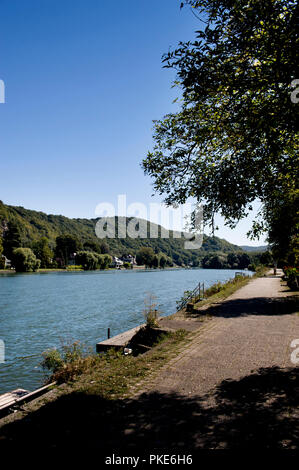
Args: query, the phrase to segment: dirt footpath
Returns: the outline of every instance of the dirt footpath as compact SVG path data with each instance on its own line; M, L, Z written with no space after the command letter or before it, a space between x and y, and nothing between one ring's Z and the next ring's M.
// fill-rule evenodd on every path
M299 338L299 315L293 314L293 303L287 305L285 300L292 295L285 286L281 286L281 279L279 275L254 279L250 283L233 294L224 302L208 311L215 316L204 330L199 329L191 343L185 350L162 370L155 382L149 384L148 390L166 393L174 392L189 396L205 393L224 380L230 379L235 380L250 373L258 368L275 367L292 367L291 354L294 349L290 347L292 340Z
M134 402L140 415L124 432L127 445L136 445L139 436L145 436L149 446L197 450L204 449L299 449L299 383L298 366L291 361L291 354L294 350L290 343L299 336L298 296L294 296L281 281L281 272L276 276L269 276L255 279L232 295L225 301L209 308L207 312L213 318L198 329L189 345L174 359L165 366L154 380L150 380L128 405L134 409ZM196 323L198 318L189 319Z

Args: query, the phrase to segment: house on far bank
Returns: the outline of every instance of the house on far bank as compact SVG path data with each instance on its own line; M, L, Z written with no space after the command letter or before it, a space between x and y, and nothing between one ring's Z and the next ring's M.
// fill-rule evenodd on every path
M113 256L112 260L111 267L120 269L123 265L124 264L122 260L115 256Z
M11 264L11 260L10 260L4 256L4 268L7 269L11 269L12 265Z
M137 265L136 258L130 254L129 255L125 255L121 257L121 259L123 262L130 263L132 265Z

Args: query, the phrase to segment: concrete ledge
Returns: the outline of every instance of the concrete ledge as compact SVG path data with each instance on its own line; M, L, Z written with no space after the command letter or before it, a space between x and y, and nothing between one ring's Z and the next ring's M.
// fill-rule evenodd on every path
M142 324L120 334L103 341L96 344L96 351L99 352L104 352L112 348L118 349L118 350L123 348L127 346L127 345L135 334L143 327L146 325Z

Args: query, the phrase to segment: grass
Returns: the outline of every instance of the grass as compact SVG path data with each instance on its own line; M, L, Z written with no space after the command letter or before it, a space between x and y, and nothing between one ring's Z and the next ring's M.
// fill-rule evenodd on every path
M124 356L118 352L113 351L104 356L100 359L100 367L95 369L80 379L76 385L80 391L90 394L95 394L107 399L116 399L130 396L132 391L136 392L140 385L139 381L154 375L169 359L178 353L178 347L187 343L189 334L184 330L178 330L176 333L166 333L157 345L152 349L146 353L138 356Z
M152 375L170 359L174 355L178 353L178 346L185 344L189 336L185 330L177 330L179 331L165 333L158 338L155 343L155 347L144 354L124 356L121 352L112 349L104 354L92 354L85 356L78 357L68 362L64 360L64 364L57 368L49 378L48 382L56 381L59 383L67 383L66 392L70 388L74 391L99 396L108 400L121 398L130 395L130 391L133 386L136 391L136 384L146 376Z

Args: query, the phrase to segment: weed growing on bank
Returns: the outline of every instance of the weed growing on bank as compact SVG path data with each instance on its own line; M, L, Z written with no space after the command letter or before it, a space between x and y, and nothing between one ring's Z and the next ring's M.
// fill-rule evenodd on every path
M179 344L187 340L187 332L184 330L179 330L174 333L170 332L163 334L155 344L155 346L146 353L135 356L132 355L126 356L120 351L112 349L100 354L87 354L84 348L77 342L67 346L62 352L55 350L46 351L43 356L43 367L49 371L50 375L47 380L48 383L55 381L59 384L64 383L70 384L72 388L84 393L95 394L108 399L120 398L129 392L130 386L150 373L158 369L171 357L177 353Z

